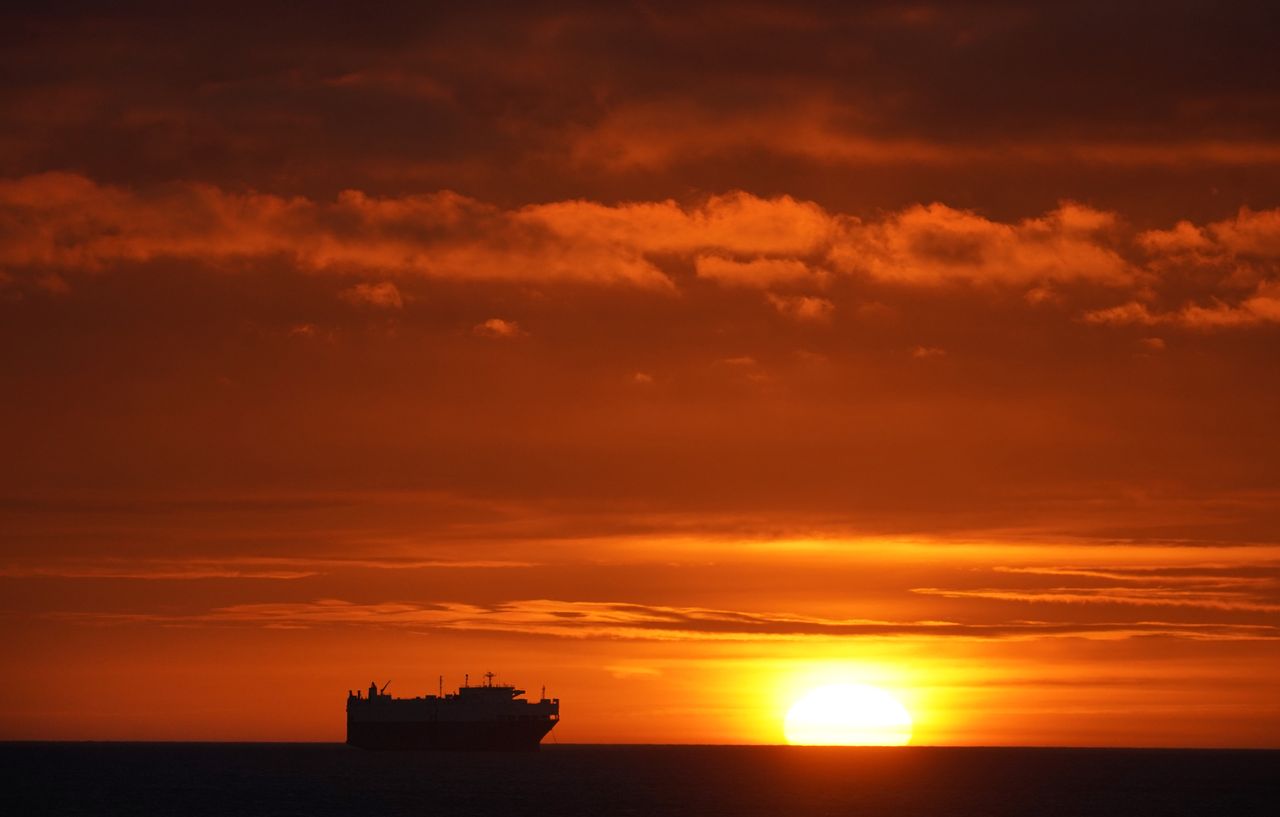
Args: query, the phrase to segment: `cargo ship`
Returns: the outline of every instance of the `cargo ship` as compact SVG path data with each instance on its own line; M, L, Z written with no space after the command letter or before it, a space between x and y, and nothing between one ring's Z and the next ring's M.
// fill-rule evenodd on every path
M537 751L542 739L559 721L559 699L547 699L544 688L541 700L534 702L520 698L526 692L511 685L494 684L494 673L486 673L484 685L471 686L468 677L456 692L444 695L442 678L438 695L399 699L385 693L388 685L371 684L366 695L359 691L347 693L347 744L361 748L379 750L468 750Z

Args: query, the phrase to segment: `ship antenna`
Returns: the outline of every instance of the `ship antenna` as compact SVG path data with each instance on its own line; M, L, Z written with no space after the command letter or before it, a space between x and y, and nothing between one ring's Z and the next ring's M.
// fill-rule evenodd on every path
M464 674L464 685L465 687L469 687L469 674Z
M486 679L488 687L492 687L492 682L494 677L494 673L490 672L486 672L484 676Z
M441 674L438 679L438 697L443 698L443 677Z

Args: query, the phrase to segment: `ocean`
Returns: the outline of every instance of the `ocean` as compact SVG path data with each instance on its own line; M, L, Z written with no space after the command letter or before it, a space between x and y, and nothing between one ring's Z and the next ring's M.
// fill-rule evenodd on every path
M1280 751L975 748L812 748L806 747L549 745L529 754L373 753L336 744L80 743L0 743L0 815L387 815L488 817L606 815L887 815L901 816L992 815L1274 815L1280 813Z

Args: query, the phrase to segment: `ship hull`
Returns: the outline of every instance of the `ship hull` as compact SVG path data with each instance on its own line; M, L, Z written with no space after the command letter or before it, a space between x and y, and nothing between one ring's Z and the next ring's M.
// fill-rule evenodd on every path
M347 744L369 750L455 750L478 751L537 751L542 739L554 726L556 721L529 720L521 721L476 722L472 721L391 721L347 722Z

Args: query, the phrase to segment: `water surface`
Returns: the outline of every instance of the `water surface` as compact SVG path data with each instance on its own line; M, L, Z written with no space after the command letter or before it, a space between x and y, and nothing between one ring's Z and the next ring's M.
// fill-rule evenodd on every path
M472 817L531 815L1189 815L1274 815L1280 798L1280 751L967 748L869 748L614 746L550 745L532 754L376 753L331 744L0 743L0 759L7 781L0 796L0 813L12 815L465 815Z

